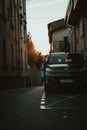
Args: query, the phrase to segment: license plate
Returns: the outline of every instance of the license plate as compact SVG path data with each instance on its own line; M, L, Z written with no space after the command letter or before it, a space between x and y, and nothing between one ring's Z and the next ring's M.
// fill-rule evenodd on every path
M73 83L73 80L71 79L63 79L59 81L62 83Z

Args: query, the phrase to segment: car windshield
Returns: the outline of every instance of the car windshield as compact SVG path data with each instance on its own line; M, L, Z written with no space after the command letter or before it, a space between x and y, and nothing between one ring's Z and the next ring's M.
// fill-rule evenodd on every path
M80 54L71 54L65 53L63 54L53 54L49 56L48 61L49 64L67 64L65 63L72 64L81 64L83 62L82 55Z

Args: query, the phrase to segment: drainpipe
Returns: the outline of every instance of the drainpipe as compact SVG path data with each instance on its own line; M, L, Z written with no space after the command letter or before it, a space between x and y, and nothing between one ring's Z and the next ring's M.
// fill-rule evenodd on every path
M83 19L84 31L84 57L86 61L87 59L87 18L85 18Z
M75 34L74 32L75 41L74 52L77 52L77 45L76 34L76 26L74 26L74 28Z

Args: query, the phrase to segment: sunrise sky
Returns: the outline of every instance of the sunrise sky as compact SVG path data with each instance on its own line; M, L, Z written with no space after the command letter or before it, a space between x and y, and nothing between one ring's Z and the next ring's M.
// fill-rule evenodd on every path
M49 46L48 33L47 24L51 22L53 22L60 19L65 17L67 7L68 3L69 0L43 0L45 1L39 0L27 0L27 5L26 9L27 13L27 31L31 33L33 42L34 42L36 49L42 52L42 54L48 54L49 52Z

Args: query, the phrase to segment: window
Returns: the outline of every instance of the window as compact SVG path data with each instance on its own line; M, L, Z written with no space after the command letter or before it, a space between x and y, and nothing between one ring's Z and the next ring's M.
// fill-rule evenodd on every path
M2 14L5 15L5 0L1 0L1 4Z

